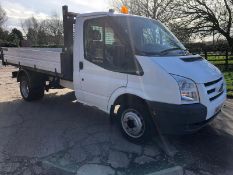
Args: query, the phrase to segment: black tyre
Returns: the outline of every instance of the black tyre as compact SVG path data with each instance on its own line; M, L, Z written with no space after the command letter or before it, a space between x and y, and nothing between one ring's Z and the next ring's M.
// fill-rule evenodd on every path
M151 139L153 129L153 125L151 117L147 107L144 105L140 103L135 102L135 104L125 105L120 107L118 115L118 123L122 133L129 141L136 143L141 143L147 141Z
M37 81L33 79L29 79L26 75L22 75L20 79L20 88L21 96L22 96L24 100L29 101L38 100L42 98L43 98L44 94L44 85L43 81Z

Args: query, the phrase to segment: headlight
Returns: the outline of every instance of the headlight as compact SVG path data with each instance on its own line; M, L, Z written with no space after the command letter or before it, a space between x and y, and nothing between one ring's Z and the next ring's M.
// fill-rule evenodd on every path
M182 103L186 104L191 103L198 103L199 101L199 97L197 88L196 84L192 80L179 76L171 74L173 78L177 81L180 91L181 99Z

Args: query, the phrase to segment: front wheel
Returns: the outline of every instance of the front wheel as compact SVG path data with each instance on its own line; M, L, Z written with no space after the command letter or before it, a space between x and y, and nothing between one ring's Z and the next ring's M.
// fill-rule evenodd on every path
M149 112L146 106L141 104L133 104L135 105L131 105L121 106L120 109L118 117L119 123L118 121L121 130L124 136L128 139L133 142L140 143L140 142L149 141L147 140L151 139L152 133L152 120Z

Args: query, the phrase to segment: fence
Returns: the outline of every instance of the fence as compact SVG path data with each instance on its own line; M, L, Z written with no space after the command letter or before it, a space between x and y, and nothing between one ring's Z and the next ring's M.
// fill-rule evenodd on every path
M199 54L207 60L211 62L219 68L220 70L225 71L233 71L233 53L231 53L227 50L225 51L213 52L209 52L205 51L197 53Z

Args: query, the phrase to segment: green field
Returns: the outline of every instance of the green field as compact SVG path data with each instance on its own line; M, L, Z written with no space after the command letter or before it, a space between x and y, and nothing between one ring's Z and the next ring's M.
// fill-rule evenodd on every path
M224 72L224 74L227 86L227 93L229 97L233 97L233 72L231 71L232 72L228 71L230 72Z

